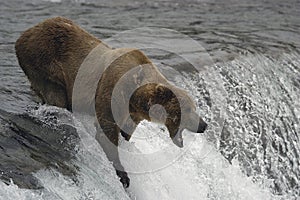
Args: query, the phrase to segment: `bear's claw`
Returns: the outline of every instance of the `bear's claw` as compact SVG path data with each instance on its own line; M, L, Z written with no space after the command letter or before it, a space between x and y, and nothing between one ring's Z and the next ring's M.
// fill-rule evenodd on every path
M129 179L127 174L126 172L117 170L117 174L120 179L120 181L123 185L124 188L128 188L130 184L130 179Z

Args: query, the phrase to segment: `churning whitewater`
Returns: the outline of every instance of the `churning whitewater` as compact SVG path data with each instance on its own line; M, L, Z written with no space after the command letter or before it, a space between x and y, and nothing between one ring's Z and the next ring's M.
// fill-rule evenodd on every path
M288 2L274 1L233 1L215 2L188 0L162 1L106 1L100 2L91 0L25 1L14 0L0 3L1 20L0 46L0 199L36 200L68 199L167 199L222 199L226 200L239 199L298 199L300 195L300 141L299 137L300 103L300 78L299 2L292 0ZM143 50L173 84L186 90L197 105L197 112L208 124L208 129L202 134L196 134L185 130L183 133L184 145L183 149L174 148L175 156L170 160L170 152L163 150L173 145L166 126L143 121L137 128L130 142L120 139L120 157L131 181L130 188L124 189L112 165L108 160L102 148L95 140L96 129L91 118L85 115L79 119L69 111L54 106L42 105L39 99L30 88L30 83L18 64L14 49L15 42L23 31L41 21L59 14L71 19L98 38L109 40L113 35L143 27L156 27L172 29L186 35L201 43L211 57L213 62L206 71L199 73L187 70L188 64L181 58L171 53L157 49L147 49ZM127 42L132 44L154 35L144 35L139 38L128 38ZM141 161L130 158L126 152L143 156ZM109 44L115 48L122 41L115 39ZM193 55L200 52L188 52Z

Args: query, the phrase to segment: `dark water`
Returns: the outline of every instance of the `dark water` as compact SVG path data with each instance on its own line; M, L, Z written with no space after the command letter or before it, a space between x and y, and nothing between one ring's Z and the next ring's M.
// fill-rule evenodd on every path
M41 21L52 16L63 16L69 18L100 39L108 38L122 31L148 26L173 29L189 36L202 44L215 62L214 70L218 73L219 81L225 90L225 94L217 94L214 98L211 94L210 82L196 75L187 75L190 82L183 85L193 85L194 96L203 107L205 116L208 121L213 117L211 111L216 98L224 99L224 125L219 132L214 130L206 137L229 162L237 161L243 173L250 177L253 182L266 186L274 194L284 198L295 199L300 196L300 141L299 137L300 103L300 36L300 1L235 1L231 0L221 1L190 0L180 1L122 1L116 2L106 1L102 2L92 1L67 1L55 2L31 0L33 1L0 1L1 18L0 41L0 139L0 179L8 184L11 177L17 185L28 188L39 188L43 186L30 174L42 168L54 167L59 171L76 179L76 166L68 163L76 152L75 144L78 140L76 128L61 122L64 117L63 111L46 112L36 116L35 111L38 107L38 99L30 89L29 82L18 65L14 49L14 43L23 31ZM170 57L159 52L148 52L153 59L161 63L172 63L177 67Z

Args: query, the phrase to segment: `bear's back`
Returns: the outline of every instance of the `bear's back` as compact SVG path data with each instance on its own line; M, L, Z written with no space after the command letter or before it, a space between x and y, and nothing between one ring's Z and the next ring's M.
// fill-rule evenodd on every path
M98 39L89 34L71 21L65 18L59 17L54 18L48 19L25 31L16 42L15 48L18 59L21 66L27 76L33 76L35 72L37 74L49 77L55 81L64 83L65 79L64 74L67 74L70 76L75 75L80 64L93 47L97 46L100 42ZM60 70L66 71L64 73Z

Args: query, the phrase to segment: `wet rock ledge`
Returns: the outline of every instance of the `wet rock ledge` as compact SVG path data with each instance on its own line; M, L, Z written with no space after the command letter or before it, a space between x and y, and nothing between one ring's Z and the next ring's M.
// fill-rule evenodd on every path
M0 179L4 182L8 184L12 181L21 188L38 189L42 188L42 186L38 180L38 179L33 176L33 173L39 170L51 167L63 174L76 179L77 167L71 162L76 153L76 146L79 142L78 134L75 127L70 123L65 123L72 121L70 115L66 111L65 113L47 110L37 113L32 112L20 113L10 113L0 109Z

